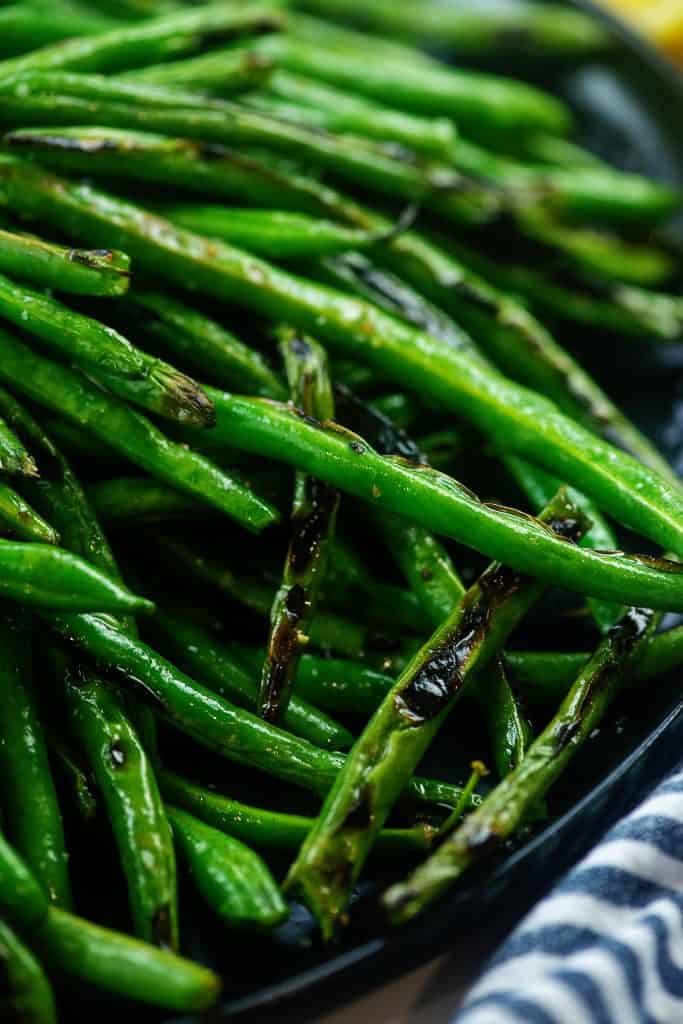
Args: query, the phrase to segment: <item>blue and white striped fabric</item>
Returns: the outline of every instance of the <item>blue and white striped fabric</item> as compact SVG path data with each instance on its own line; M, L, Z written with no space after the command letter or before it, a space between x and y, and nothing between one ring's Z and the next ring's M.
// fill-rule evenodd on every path
M452 1024L681 1024L683 1020L683 764L634 812L615 826L586 858L578 864L522 922L491 961Z

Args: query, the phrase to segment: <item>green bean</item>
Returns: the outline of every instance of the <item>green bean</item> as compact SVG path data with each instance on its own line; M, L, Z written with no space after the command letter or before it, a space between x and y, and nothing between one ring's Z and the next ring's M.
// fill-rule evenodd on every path
M47 893L51 902L64 906L70 906L71 893L67 867L67 857L60 811L50 770L44 736L38 713L33 677L31 646L35 638L14 621L3 617L0 623L2 694L0 705L0 776L10 784L4 786L2 801L6 829L13 843L24 858Z
M683 502L657 476L561 415L549 401L509 382L469 356L394 321L366 303L293 277L237 250L184 232L132 205L107 197L86 186L67 184L25 164L6 158L0 164L1 190L5 203L27 215L42 216L74 232L95 232L101 237L124 239L142 267L158 270L161 256L167 278L182 285L192 285L216 297L254 307L260 312L314 331L338 351L362 358L401 384L448 405L517 452L559 474L594 499L612 516L670 549L681 548L680 525Z
M286 390L281 381L259 353L243 343L221 324L166 294L135 288L127 297L122 307L122 317L130 321L155 343L161 350L218 386L235 387L247 393L279 398L286 398Z
M322 795L329 788L344 760L343 754L318 749L304 740L267 723L245 710L237 708L192 680L146 645L123 634L102 617L88 616L62 617L58 628L65 638L84 651L125 686L151 703L162 716L202 745L240 763L249 765ZM457 800L458 789L450 784L415 778L406 786L409 794L432 802L452 804Z
M119 334L95 320L74 311L44 293L16 283L0 273L0 315L21 328L36 335L78 364L94 371L100 370L113 375L133 379L145 377L147 369L144 356Z
M212 409L198 384L173 368L135 348L122 335L94 319L75 312L49 296L17 284L0 274L0 315L24 330L35 335L106 385L115 394L172 420L197 426L212 425Z
M259 51L273 57L279 65L290 71L327 82L352 94L357 93L394 107L422 115L453 117L466 133L476 137L507 136L522 132L547 131L562 135L567 134L571 118L566 107L548 94L521 82L471 71L459 71L408 48L393 46L389 49L378 40L357 34L358 44L355 50L321 46L308 30L313 22L298 19L291 34L260 40L256 45Z
M37 468L31 455L23 444L4 420L0 418L0 473L35 477L38 473Z
M68 725L87 757L109 818L127 882L135 932L142 939L165 948L176 949L178 944L178 927L175 864L169 830L152 768L139 739L115 697L95 674L60 657L55 662L55 675L61 698L66 708Z
M299 895L318 919L325 940L332 937L375 838L391 810L398 794L469 682L484 668L544 589L543 583L525 580L499 563L493 563L460 601L405 669L356 743L326 800L315 826L289 872L286 887ZM544 512L543 519L568 540L578 539L587 524L561 491Z
M465 869L500 845L515 832L557 779L601 720L608 707L621 687L625 674L623 670L647 632L652 615L639 609L630 609L604 639L589 662L580 673L557 713L532 745L527 756L517 769L501 782L476 811L405 881L393 886L384 894L383 903L394 923L403 922L415 916L456 881Z
M199 891L208 903L229 927L271 929L287 919L288 908L274 879L261 857L240 841L210 826L177 807L169 806L168 811L176 843L187 865L189 872Z
M648 606L670 608L680 605L677 563L653 561L650 557L598 552L572 547L556 539L534 520L518 512L482 503L450 478L425 467L414 466L395 459L378 456L360 437L337 427L310 424L293 409L266 400L240 398L211 391L218 411L216 435L230 440L231 445L287 462L367 501L377 508L385 508L433 531L450 536L493 557L499 557L519 571L607 601L628 603L637 592Z
M376 104L363 98L303 76L277 70L268 81L267 96L258 95L247 97L247 103L263 102L265 109L303 124L334 132L348 133L379 140L390 141L404 145L418 153L446 159L452 157L456 142L456 129L451 119L419 117Z
M572 168L566 169L529 166L498 155L466 140L459 140L453 154L455 165L467 175L486 179L504 188L519 192L523 203L540 204L543 209L569 218L623 226L629 223L654 225L672 216L681 205L681 196L676 190L634 174L626 174L607 166Z
M213 972L186 959L133 938L100 926L55 908L51 910L39 930L32 936L32 940L48 967L95 986L141 1002L182 1012L198 1012L207 1009L216 1002L220 989L220 980Z
M221 95L232 95L259 88L267 82L272 73L275 62L252 48L219 50L178 61L170 61L141 68L125 73L124 77L143 83L217 93Z
M40 608L64 611L141 612L153 610L150 602L132 593L122 585L76 556L51 545L0 540L0 597Z
M253 672L246 673L231 656L229 651L206 630L185 618L164 608L155 615L153 633L163 639L162 649L170 652L178 666L186 670L211 691L240 706L253 710L257 707L258 691L257 679L263 659ZM351 746L352 738L348 731L301 698L294 695L282 720L282 727L324 749L342 749Z
M35 49L30 53L0 62L0 75L5 76L29 69L61 68L82 71L110 72L158 62L195 52L211 45L212 41L223 44L230 38L253 32L267 31L281 27L281 18L277 11L267 7L225 3L201 5L193 10L179 11L128 26L114 28L109 31L67 40Z
M212 198L234 201L235 197L251 205L293 209L312 214L336 216L342 200L334 189L316 179L302 174L274 160L273 154L245 151L243 147L209 146L190 140L168 138L162 135L145 132L87 126L40 133L40 152L46 160L51 138L69 138L71 155L49 148L50 160L70 171L84 168L86 155L91 175L175 185ZM355 205L349 200L349 210Z
M17 124L42 126L26 133L9 132L6 145L54 165L73 168L97 147L96 142L80 146L70 129L51 131L43 126L79 123L148 130L199 141L202 146L217 144L261 146L314 164L355 185L410 202L419 201L456 223L477 224L489 220L501 210L503 198L490 188L466 178L449 165L418 161L408 152L369 139L321 133L230 101L206 101L199 97L195 106L170 107L165 103L156 106L90 97L112 88L103 76L72 75L42 71L0 84L0 117L10 128ZM127 84L128 91L144 88Z
M220 206L171 204L163 206L162 211L172 222L197 233L218 238L260 255L276 260L322 258L352 249L361 249L375 245L386 237L386 232L375 233L345 226L329 221L315 219L300 213Z
M273 601L273 589L249 576L237 573L221 562L195 550L180 538L166 534L162 535L149 536L149 544L162 553L165 561L217 589L264 618L269 617ZM362 657L370 638L368 627L354 621L323 610L313 619L310 629L311 642L318 647L348 657Z
M419 39L455 48L457 54L469 57L497 57L503 52L516 58L538 60L581 57L610 47L611 34L598 20L579 11L552 4L542 6L518 1L509 5L483 6L475 1L453 6L430 0L426 3L397 5L390 0L375 0L370 6L360 6L352 0L297 0L297 6L318 15L352 23L360 29L412 41Z
M6 484L0 482L0 523L4 529L8 530L11 536L23 540L58 545L59 541L59 535L56 530L31 507L19 494Z
M49 288L79 294L106 296L117 296L125 293L129 284L129 258L125 253L107 249L90 250L67 248L49 243L39 239L0 229L0 270L20 279L24 279Z
M162 789L166 797L209 825L258 848L281 850L297 850L314 825L315 819L246 805L210 790L202 788L166 770L161 775ZM429 850L435 830L426 823L418 823L410 828L391 828L380 831L377 844L382 853L405 854Z
M20 1024L56 1024L57 1019L54 998L48 981L40 964L5 922L0 919L0 968L3 979L3 987L0 996L0 1013L5 1021Z
M326 573L339 503L339 492L313 477L297 472L295 479L289 543L281 582L272 604L267 652L261 674L257 711L267 721L277 723L287 710L301 654L309 641L308 633L316 615L319 595ZM325 351L312 338L299 335L290 328L280 331L280 347L290 388L291 403L305 415L320 421L334 420L334 401Z
M4 331L0 331L0 377L28 397L69 418L100 438L153 475L199 497L252 530L260 530L278 518L275 510L202 457L169 440L144 417L64 366L56 364L34 353Z

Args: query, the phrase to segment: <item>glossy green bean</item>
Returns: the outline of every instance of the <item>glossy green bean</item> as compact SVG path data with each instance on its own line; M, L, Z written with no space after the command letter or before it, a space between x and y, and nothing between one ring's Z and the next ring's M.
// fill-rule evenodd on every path
M296 893L316 916L325 939L332 938L347 907L350 894L377 835L402 788L469 682L488 664L545 587L539 582L526 580L497 562L489 567L410 662L357 741L325 801L313 831L305 841L287 877L286 888ZM566 539L578 539L587 525L561 491L542 516Z
M40 357L4 331L0 335L0 378L28 397L67 417L106 442L152 474L206 501L250 529L258 531L276 520L277 514L274 509L202 457L165 437L149 420L67 368Z
M0 473L33 477L38 473L34 460L24 445L4 419L0 419Z
M182 10L158 17L91 35L69 39L36 49L24 55L0 62L0 76L4 77L28 69L62 68L83 71L111 72L153 63L192 53L211 45L212 40L224 44L231 38L247 33L272 30L281 27L281 18L277 10L257 5L245 7L241 4L214 3L187 10Z
M197 1012L206 1010L216 1002L221 988L220 979L211 971L177 955L54 908L49 913L37 932L32 934L32 941L48 967L80 981L143 1003L181 1012Z
M514 833L564 770L596 727L619 690L625 675L623 670L647 633L652 615L639 609L630 609L624 617L606 636L587 665L580 673L557 713L532 745L527 756L517 769L497 786L476 811L405 881L393 886L384 894L383 904L394 923L405 922L420 912L459 878L463 871Z
M0 597L44 609L67 611L147 612L154 608L149 601L132 593L124 586L80 558L51 545L0 540Z
M44 734L38 712L33 676L34 672L31 648L35 638L15 621L4 617L0 622L2 697L0 704L0 776L10 784L4 786L1 801L5 828L11 840L45 890L51 902L67 907L72 903L62 819L49 764Z
M6 484L0 482L0 523L3 529L8 531L12 537L22 540L59 545L59 535L56 530L25 501L19 494Z
M185 618L162 607L155 615L152 632L161 638L160 648L172 654L174 662L213 692L240 706L255 710L258 698L258 677L263 658L251 673L245 672L230 654L229 650L206 630ZM304 700L295 695L290 702L282 720L282 727L324 749L342 749L351 746L352 736L348 731Z
M40 132L40 154L64 169L77 171L84 168L86 159L92 175L175 185L214 199L238 200L252 205L291 209L313 214L336 216L341 200L337 192L322 182L275 161L272 154L212 144L208 149L199 142L147 132L83 126L66 130ZM52 138L70 139L70 149L60 151L50 147ZM355 205L349 201L350 210Z
M281 582L272 603L266 657L262 668L257 707L258 714L266 720L275 723L281 720L290 701L300 657L309 641L309 631L316 617L319 594L327 572L340 497L337 490L311 476L297 472L295 478L289 541ZM290 402L305 415L320 421L334 420L334 401L326 354L315 340L286 328L280 331L280 347L290 389Z
M178 807L169 806L168 811L177 847L186 863L190 875L200 893L223 921L230 927L245 929L271 929L286 920L289 910L276 882L263 860L241 841L210 826Z
M27 332L40 338L49 346L103 383L117 395L164 417L186 425L205 426L212 424L212 409L209 401L195 382L169 365L137 349L122 335L92 318L76 312L49 296L15 283L0 274L0 315Z
M367 303L296 278L229 247L182 231L130 204L115 200L84 185L69 185L10 157L0 161L0 194L5 203L24 215L42 216L74 233L96 233L100 239L123 239L141 266L158 271L161 258L167 278L183 286L191 285L215 297L254 307L261 313L313 331L338 352L366 361L405 387L439 401L505 443L506 447L561 475L621 522L652 538L664 548L683 551L683 500L653 473L595 437L557 411L546 399L511 383L471 357L391 319Z
M3 979L3 987L0 996L0 1012L4 1021L20 1024L56 1024L57 1018L53 994L48 981L39 962L6 923L0 920L0 968Z
M297 850L314 825L315 819L307 817L249 806L213 791L198 786L165 769L161 775L162 789L167 798L213 827L234 836L250 845L267 850ZM380 831L377 845L382 854L407 855L429 849L436 830L426 823L418 823L410 828L389 828Z
M35 238L0 229L0 270L20 279L65 292L80 294L106 296L120 296L128 290L130 258L120 251L103 249L91 250L66 248Z
M192 680L146 645L123 634L102 617L90 616L62 617L59 629L64 637L91 656L104 669L112 673L125 686L152 704L158 713L204 746L240 763L244 763L322 795L329 788L344 760L343 754L318 749L304 740L267 723L245 710L237 708ZM407 792L416 797L434 802L455 803L459 790L450 784L415 778L408 783Z
M276 260L322 258L352 249L362 249L376 245L386 237L386 231L374 232L345 226L329 221L315 219L300 213L220 206L171 204L163 207L163 214L172 222L199 234L218 238L265 257Z
M332 428L308 423L293 409L263 400L224 395L212 391L218 415L215 431L234 446L285 461L367 501L379 509L386 509L433 531L461 541L493 557L499 557L519 571L607 601L633 603L632 598L639 593L644 605L663 608L683 605L679 572L676 563L656 562L646 556L632 556L581 549L558 540L534 520L512 510L482 503L450 478L425 467L418 467L393 458L380 457L363 439L336 426Z
M115 696L97 676L86 668L69 664L65 659L58 659L55 668L56 682L66 709L68 725L86 756L111 823L112 830L127 881L135 934L146 941L163 948L176 949L178 945L178 921L175 866L168 824L163 809L152 767L139 739Z
M24 330L36 335L49 345L78 364L95 372L99 370L123 378L139 379L146 375L147 369L144 354L137 350L121 335L92 318L76 312L44 293L19 284L0 274L0 316Z

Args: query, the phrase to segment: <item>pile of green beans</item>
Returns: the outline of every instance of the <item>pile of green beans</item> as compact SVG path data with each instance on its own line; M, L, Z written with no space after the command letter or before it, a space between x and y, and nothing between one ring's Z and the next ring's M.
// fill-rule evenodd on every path
M683 201L677 188L614 168L573 141L574 114L558 96L510 75L511 61L576 62L609 52L614 40L586 14L522 1L508 7L329 0L95 0L15 0L0 12L0 928L1 1008L8 1020L50 1024L72 1013L69 991L89 986L171 1012L201 1013L243 986L187 959L187 910L202 903L233 944L245 930L259 943L288 924L291 899L306 905L326 942L353 918L352 889L368 873L381 915L398 924L424 912L494 845L520 838L555 810L553 789L621 694L683 665L683 626L662 630L663 613L683 613L683 486L667 459L584 367L571 339L577 323L618 360L620 344L683 342L680 257L667 232ZM118 866L110 879L97 847L104 842ZM539 624L552 621L554 650L545 650Z

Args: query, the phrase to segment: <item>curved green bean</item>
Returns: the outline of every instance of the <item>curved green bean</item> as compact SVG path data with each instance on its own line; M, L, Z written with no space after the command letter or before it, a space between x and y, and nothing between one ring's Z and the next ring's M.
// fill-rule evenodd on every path
M210 826L178 807L168 806L168 812L176 843L187 865L190 874L198 890L223 921L230 927L245 928L271 929L286 920L289 910L277 884L263 860L241 841Z
M4 786L1 801L6 831L53 903L68 907L72 901L62 820L49 764L44 734L38 713L33 677L32 645L35 638L14 620L3 617L0 621L0 675L2 682L2 699L0 703L0 775L8 784Z
M142 939L164 948L176 949L178 945L178 921L175 864L168 826L151 765L139 739L115 697L98 677L86 668L70 665L65 659L58 659L55 667L58 687L67 710L67 722L87 758L108 814L127 882L135 933Z

